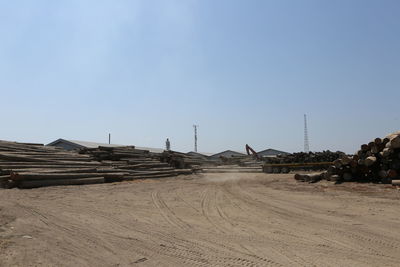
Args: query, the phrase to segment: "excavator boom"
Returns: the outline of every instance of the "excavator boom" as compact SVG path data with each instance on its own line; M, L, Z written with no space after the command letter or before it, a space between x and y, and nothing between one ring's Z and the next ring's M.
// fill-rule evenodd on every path
M252 153L259 161L260 159L259 155L255 152L255 150L251 148L247 143L245 147L246 149L247 155L251 155Z

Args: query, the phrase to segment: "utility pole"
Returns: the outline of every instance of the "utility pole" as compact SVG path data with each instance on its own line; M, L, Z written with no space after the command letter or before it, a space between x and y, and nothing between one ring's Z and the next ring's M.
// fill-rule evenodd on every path
M200 126L198 125L193 125L194 129L194 151L197 152L197 128Z
M111 144L111 134L109 132L109 136L108 140L109 138L108 143Z
M307 121L307 117L305 113L304 116L304 151L305 153L309 153L309 141L308 134Z

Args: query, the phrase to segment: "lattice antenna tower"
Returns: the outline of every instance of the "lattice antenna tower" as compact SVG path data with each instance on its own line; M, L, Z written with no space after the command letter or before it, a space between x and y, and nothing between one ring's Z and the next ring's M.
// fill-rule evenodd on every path
M305 113L304 115L304 151L305 153L309 153L310 150L309 145L308 129L307 126L307 117Z
M198 140L197 133L197 127L198 129L199 125L193 125L194 129L194 151L197 152L197 138Z

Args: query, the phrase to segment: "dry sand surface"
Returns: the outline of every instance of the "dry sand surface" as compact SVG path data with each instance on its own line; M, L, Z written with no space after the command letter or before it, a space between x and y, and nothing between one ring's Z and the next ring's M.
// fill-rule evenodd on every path
M291 175L263 174L210 174L206 176L185 176L177 178L85 186L53 187L30 190L0 190L0 266L253 266L400 266L400 192L387 185L351 184L336 185L326 182L314 184L296 183Z

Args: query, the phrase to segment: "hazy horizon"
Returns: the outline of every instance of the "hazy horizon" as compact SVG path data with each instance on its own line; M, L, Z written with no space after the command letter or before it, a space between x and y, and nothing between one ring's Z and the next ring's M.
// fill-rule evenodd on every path
M40 0L36 1L4 1L0 3L0 88L3 98L0 108L2 125L0 140L49 143L59 138L108 143L108 133L112 133L112 143L163 148L166 138L170 138L172 149L185 152L193 150L193 124L199 125L198 151L212 153L229 149L243 151L246 143L258 151L269 148L290 152L303 151L303 114L307 114L311 151L340 150L349 153L355 152L361 144L398 130L400 125L398 109L400 94L400 16L400 2L393 0L374 1L370 0L332 1L317 0L291 1L227 1L190 1L51 1Z

